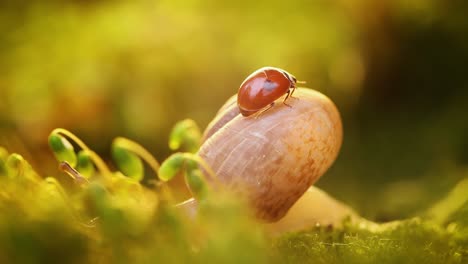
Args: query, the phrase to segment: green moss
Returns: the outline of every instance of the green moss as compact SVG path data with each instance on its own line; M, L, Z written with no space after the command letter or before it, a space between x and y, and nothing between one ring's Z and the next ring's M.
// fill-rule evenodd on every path
M137 183L122 185L118 181L106 183L91 177L88 184L65 188L54 178L41 178L29 167L15 177L0 177L0 263L221 263L468 263L468 201L443 223L417 218L381 225L376 228L345 221L342 228L316 227L304 232L287 234L277 238L268 238L261 227L238 198L225 192L210 192L199 206L198 216L190 217L182 212L180 208L159 197L158 191L146 188Z
M232 196L226 193L213 193L200 205L201 209L196 217L190 218L174 205L159 199L159 193L155 190L147 189L136 183L130 186L112 183L105 183L90 178L91 182L80 187L65 188L53 178L30 180L25 173L33 173L32 170L13 178L7 177L0 178L0 263L151 263L155 262L170 263L205 263L215 261L219 263L259 263L266 262L267 243L264 235L243 205Z
M447 228L448 230L452 231L458 243L465 245L465 256L468 255L468 201L466 202L465 202L461 209L456 212L449 218Z
M283 263L465 263L468 259L468 255L466 239L459 239L459 235L449 228L445 228L429 221L424 221L417 218L394 223L388 226L383 226L381 231L373 232L365 228L363 229L347 223L343 229L333 230L326 228L315 228L310 231L286 235L274 242L274 248Z

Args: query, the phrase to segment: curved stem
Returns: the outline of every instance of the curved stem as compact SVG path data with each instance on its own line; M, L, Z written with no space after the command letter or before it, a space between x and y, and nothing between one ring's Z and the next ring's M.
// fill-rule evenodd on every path
M80 139L68 130L61 128L56 128L51 132L52 134L55 133L63 135L73 140L81 149L86 150L90 150L90 148Z
M218 181L216 175L212 169L202 158L195 154L188 153L184 153L184 157L185 157L190 160L194 161L201 166L204 171L208 174L209 178L209 180L217 183Z
M23 177L25 170L25 162L24 158L20 157L22 158L18 160L19 163L17 169L17 177Z
M126 138L120 137L118 137L114 139L114 143L136 154L146 161L148 165L149 165L156 175L158 175L158 171L160 166L159 162L143 147L139 144L133 141Z
M159 184L157 185L161 190L162 195L164 199L172 203L174 200L172 193L168 185L161 181L158 176L158 172L160 167L160 164L149 151L139 144L129 139L122 137L118 137L114 139L114 143L132 152L140 157L148 164L155 174L158 180Z
M93 151L80 139L75 135L69 131L65 129L61 128L57 128L52 131L52 133L56 133L67 137L73 141L85 152L90 156L90 158L96 166L99 171L106 177L112 174L111 170L108 167L99 155L98 155Z
M90 158L98 169L100 171L105 175L112 175L112 173L111 171L99 155L98 155L93 151L88 149L84 149L83 152L89 155Z

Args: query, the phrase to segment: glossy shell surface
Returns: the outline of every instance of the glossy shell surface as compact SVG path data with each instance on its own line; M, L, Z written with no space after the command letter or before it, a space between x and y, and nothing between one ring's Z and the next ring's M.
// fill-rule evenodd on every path
M295 87L294 77L282 69L271 67L264 67L254 72L246 78L239 88L237 100L239 109L243 116L247 116L251 115L268 106L277 99L287 93L289 89Z
M262 114L261 118L244 118L237 109L235 96L226 102L204 133L204 142L198 154L211 166L221 183L245 196L256 212L257 217L269 221L276 221L283 217L291 207L318 178L322 176L335 160L342 142L342 125L338 111L333 103L325 95L310 89L300 88L295 92L295 97L288 101L291 107L280 105Z

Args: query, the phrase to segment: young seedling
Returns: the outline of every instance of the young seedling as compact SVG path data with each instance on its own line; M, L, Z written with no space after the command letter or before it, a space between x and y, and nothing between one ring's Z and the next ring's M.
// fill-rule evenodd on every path
M147 150L137 143L128 139L121 137L119 137L113 140L112 147L112 157L119 169L124 175L137 181L141 181L144 176L144 167L142 159L146 161L146 162L156 174L160 166L158 162Z
M141 145L127 138L119 137L114 140L111 147L111 155L120 172L111 172L101 158L91 150L75 135L64 129L54 129L49 137L49 144L60 164L59 168L70 176L79 184L89 184L89 180L95 172L95 167L104 177L106 185L122 190L122 184L128 187L134 186L141 188L138 183L144 179L145 173L144 161L158 177L155 185L162 199L172 204L174 200L171 191L166 183L178 174L183 173L186 184L189 189L197 200L204 200L208 194L209 190L205 175L207 175L211 185L217 184L215 174L207 163L195 153L199 148L201 140L201 134L199 128L193 120L187 119L176 124L170 135L169 145L172 150L183 149L190 152L177 152L164 161L162 165ZM76 154L73 144L82 149Z
M167 185L163 182L161 180L158 172L160 168L160 164L151 154L151 153L139 144L126 138L118 137L112 142L112 154L114 161L122 173L126 176L138 182L143 180L144 176L144 168L143 161L145 161L154 173L158 176L156 180L151 181L156 187L161 196L161 199L172 203L174 199L171 191Z
M23 182L35 183L38 181L39 177L34 171L31 166L21 155L16 153L12 153L6 158L5 163L5 167L6 175L11 179L17 179Z
M77 157L77 162L76 169L81 175L87 179L88 179L93 175L94 175L96 170L92 161L91 157L88 152L82 150L78 152Z
M6 176L7 174L6 160L8 155L8 152L2 147L0 147L0 176Z
M25 164L26 162L22 156L18 154L14 153L10 155L9 155L6 161L6 165L8 174L11 178L19 177L23 175L25 168Z
M86 160L92 161L92 162L97 168L102 176L108 180L112 174L110 170L100 156L93 151L82 141L79 138L69 131L61 128L58 128L53 130L49 136L49 144L55 156L59 162L65 162L70 166L60 166L61 169L71 176L76 180L77 178L72 176L76 174L72 171L68 170L70 168L74 168L78 163L78 158L75 152L74 148L69 139L73 141L77 145L81 148L80 155L81 163L79 166L79 168L83 169L83 166L88 167L87 172L91 171L90 170L88 165L84 165L88 162Z
M204 175L198 167L199 165L208 176L211 183L216 184L217 183L215 174L206 162L197 155L190 153L175 153L168 158L162 163L158 173L161 180L168 181L175 177L178 173L183 172L185 181L192 194L197 200L201 200L205 199L209 189Z
M173 128L170 134L169 139L169 146L171 150L177 150L181 149L186 151L190 153L196 153L200 147L201 141L201 133L199 128L197 124L191 119L186 119L177 123Z
M179 173L183 172L185 182L192 194L197 200L201 200L205 199L209 189L205 176L199 168L199 165L208 176L211 183L217 184L216 176L208 164L201 158L195 154L198 150L202 141L202 135L196 122L190 119L186 119L176 123L169 136L169 147L173 150L186 150L187 152L183 153L179 152L174 154L164 161L158 173L162 181L169 181Z
M59 162L66 162L71 165L70 166L74 167L77 163L77 158L73 145L64 137L58 133L54 133L55 129L49 136L49 145L53 151L54 154L56 158Z

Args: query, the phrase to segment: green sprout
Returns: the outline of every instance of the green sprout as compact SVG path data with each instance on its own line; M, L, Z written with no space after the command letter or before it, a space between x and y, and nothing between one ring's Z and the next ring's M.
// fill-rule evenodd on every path
M2 147L0 147L0 176L6 176L7 174L6 160L8 155L8 153L6 149Z
M138 156L131 152L123 148L114 145L112 148L112 156L119 169L124 175L137 181L141 181L144 176L144 169L142 160Z
M208 187L204 180L204 177L202 172L198 169L187 170L184 176L186 184L187 184L193 195L197 200L201 200L206 199L208 192Z
M95 173L95 169L90 155L85 151L82 150L78 152L77 157L77 161L76 170L82 175L86 178L88 179Z
M209 178L213 183L217 183L215 175L213 171L205 161L195 154L189 153L175 153L168 158L162 163L158 173L161 180L165 181L169 181L181 172L184 173L185 182L195 198L200 199L206 198L208 187L204 174L198 167L199 166L205 171Z
M183 153L175 153L168 158L162 163L158 172L159 178L163 181L168 181L175 177L180 170L183 166L185 159L183 155Z
M71 166L75 166L77 162L77 158L74 149L73 145L64 137L57 133L51 133L49 137L49 145L53 151L54 154L56 158L59 162L66 162L70 164Z
M103 176L108 178L112 173L100 156L93 151L81 140L77 136L65 129L61 128L57 128L52 131L49 136L49 145L58 161L61 162L60 168L69 175L76 180L81 180L81 178L85 178L90 176L93 169L90 168L90 164L93 163ZM69 140L72 140L75 144L81 148L81 150L77 156L73 147ZM78 169L83 170L86 175L80 175L80 172L73 168L77 166ZM64 163L69 165L64 165Z
M144 176L144 170L143 161L145 161L154 173L158 176L156 181L151 181L154 182L161 199L170 203L174 201L172 192L168 186L160 177L159 173L160 167L159 163L149 151L139 144L129 139L121 137L114 138L112 145L112 156L120 171L129 178L137 182L143 180Z
M144 177L144 167L143 162L144 160L157 175L159 168L159 162L143 147L137 143L128 139L120 137L116 138L112 144L112 155L120 172L112 172L107 166L100 156L90 149L87 145L71 132L61 128L57 128L52 131L49 137L49 144L57 159L60 162L59 169L74 179L77 184L89 184L88 179L96 173L95 166L99 174L103 176L107 186L113 189L124 189L123 186L133 189L139 189L142 187L138 184ZM157 184L157 188L161 190L161 195L165 200L172 201L172 195L168 187L163 184ZM71 141L82 150L76 154Z
M14 153L9 155L6 151L1 153L0 162L0 175L4 176L8 176L7 178L17 183L24 184L24 186L30 186L29 183L37 183L40 179L37 173L33 170L31 166L20 154Z
M185 119L177 123L173 128L170 134L169 139L169 146L171 150L183 149L191 153L196 153L200 147L201 139L201 133L199 128L197 124L193 120L189 119Z
M319 263L394 263L407 262L424 263L465 263L468 256L467 246L467 179L461 181L447 197L428 210L424 217L379 224L363 221L355 222L345 218L342 226L316 226L306 231L266 238L263 229L252 219L247 206L238 196L222 189L209 165L199 155L181 152L171 155L160 165L143 147L128 139L117 138L111 147L117 165L126 176L119 172L109 172L110 181L95 181L93 177L103 173L96 164L96 154L63 131L54 135L60 140L58 152L71 150L62 143L64 139L76 148L76 166L66 160L60 161L60 168L74 179L76 183L85 183L78 188L69 189L55 178L38 176L26 160L19 154L10 154L0 147L0 162L7 177L0 178L0 206L2 213L0 224L0 255L6 259L6 263L17 263L46 262L57 257L57 252L78 263L112 263L119 262L138 263L150 260L172 263L204 262L255 263L307 263L313 261ZM166 182L181 175L197 201L178 204L165 201ZM129 175L143 175L146 163L158 174L157 189L145 189L138 179ZM26 261L14 261L19 256L27 256Z
M26 162L22 156L16 153L12 153L14 154L9 155L7 159L6 160L6 166L8 174L12 178L21 176L25 172Z
M144 176L144 168L143 164L142 159L148 164L156 174L160 166L158 161L143 147L139 144L126 138L119 137L113 140L112 147L112 154L113 158L117 165L119 169L124 175L133 179L137 181L141 181Z
M165 183L181 172L188 187L196 199L204 199L209 191L205 174L212 183L216 183L216 178L212 170L205 161L195 154L199 147L201 139L201 134L199 128L193 120L187 119L176 124L170 136L169 143L171 149L186 149L191 152L176 153L169 157L162 165L152 156L150 152L139 144L127 138L119 137L112 142L111 153L114 161L121 173L112 173L101 158L76 136L67 130L59 128L52 131L49 137L49 144L60 164L59 168L80 184L89 183L88 179L95 174L95 166L102 175L108 179L108 183L119 189L119 184L126 184L122 179L127 179L134 183L142 181L145 175L145 167L143 161L151 168L158 177L155 185L164 200L172 201L172 194ZM73 144L81 149L76 154ZM107 178L108 174L113 178Z

